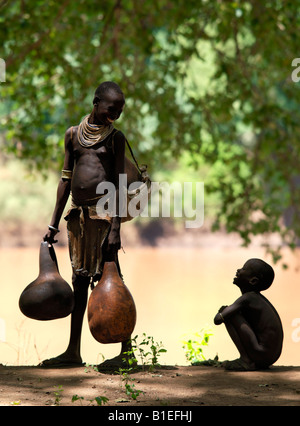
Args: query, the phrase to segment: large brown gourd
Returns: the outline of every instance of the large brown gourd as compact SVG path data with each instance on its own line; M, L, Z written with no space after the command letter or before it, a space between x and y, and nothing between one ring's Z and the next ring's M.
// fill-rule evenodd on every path
M19 302L19 306L22 313L27 317L38 320L51 320L66 317L72 312L74 305L74 295L72 290L68 283L63 279L59 273L54 247L47 242L42 242L40 247L39 260L39 274L37 278L25 288L20 297Z
M96 340L101 343L113 343L124 342L129 339L134 329L136 321L136 310L134 301L130 292L124 283L120 276L115 262L105 262L102 276L100 280L93 290L90 297L88 305L88 322L91 333Z

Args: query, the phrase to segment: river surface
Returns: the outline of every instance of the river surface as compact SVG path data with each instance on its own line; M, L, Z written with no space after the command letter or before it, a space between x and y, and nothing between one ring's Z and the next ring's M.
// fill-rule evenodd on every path
M126 249L126 253L120 252L120 261L125 283L133 295L137 310L137 321L134 334L139 336L138 340L142 340L143 333L154 338L155 342L161 342L167 351L159 359L161 364L186 365L185 351L182 347L184 339L191 338L202 329L212 332L208 346L203 347L205 358L214 358L217 353L221 360L237 358L238 354L223 325L214 327L213 318L220 306L230 304L240 296L238 288L231 283L238 267L242 266L249 257L260 257L268 261L262 248L248 249L224 246L203 248L159 248L143 247ZM0 316L0 363L8 365L35 365L43 359L58 355L64 351L69 340L70 317L52 321L38 321L27 318L20 312L18 305L19 296L25 287L38 276L38 267L39 247L35 248L9 248L0 250L1 283ZM284 331L284 348L277 365L300 365L300 253L292 254L286 253L289 269L284 271L280 265L274 265L275 279L273 285L264 294L276 308L282 320ZM95 364L118 354L120 350L120 344L101 344L95 341L89 330L87 318L85 314L82 338L82 357L85 362ZM71 284L71 269L67 249L57 247L56 251L60 272L64 279Z

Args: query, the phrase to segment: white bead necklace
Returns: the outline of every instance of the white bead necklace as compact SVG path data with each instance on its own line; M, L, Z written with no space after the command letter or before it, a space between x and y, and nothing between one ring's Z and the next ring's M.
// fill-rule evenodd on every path
M80 145L84 147L90 147L102 141L111 134L115 127L111 124L107 126L103 125L98 125L92 124L87 121L90 115L86 115L83 119L79 125L77 134Z

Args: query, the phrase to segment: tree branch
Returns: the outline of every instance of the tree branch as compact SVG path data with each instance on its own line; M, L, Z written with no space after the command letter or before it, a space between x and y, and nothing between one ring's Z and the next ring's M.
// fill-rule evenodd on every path
M41 34L38 40L22 49L17 58L13 55L12 55L6 59L6 64L7 68L11 66L17 61L21 63L22 63L27 54L33 50L38 48L44 40L49 34L52 29L53 31L53 27L51 26L45 31ZM65 0L65 1L61 6L54 20L54 22L59 22L60 19L65 9L68 5L70 2L70 0ZM55 28L55 23L54 26Z

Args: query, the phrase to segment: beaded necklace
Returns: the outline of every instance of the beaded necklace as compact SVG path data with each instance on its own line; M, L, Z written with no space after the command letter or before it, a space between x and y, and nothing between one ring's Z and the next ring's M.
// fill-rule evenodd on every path
M78 139L80 144L84 147L90 147L102 141L111 134L115 127L111 124L107 126L103 125L98 125L92 124L87 121L90 115L86 115L83 119L79 125L78 130Z

